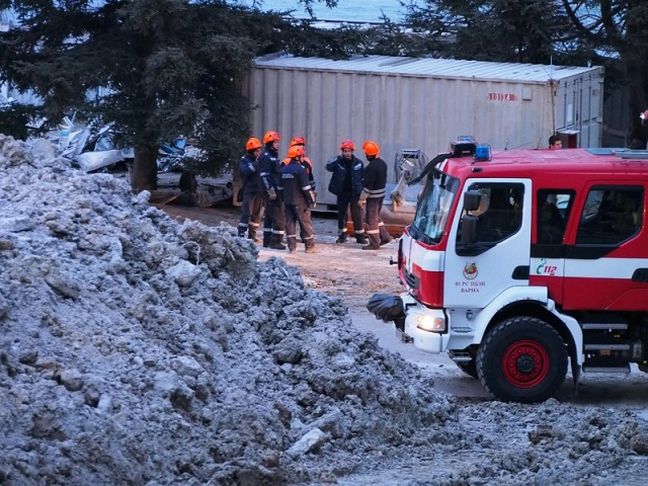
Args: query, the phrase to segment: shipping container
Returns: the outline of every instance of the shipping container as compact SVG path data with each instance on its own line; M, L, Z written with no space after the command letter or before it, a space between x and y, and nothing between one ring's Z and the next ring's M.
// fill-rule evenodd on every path
M472 135L480 143L490 144L494 148L546 148L549 136L556 131L563 134L565 147L600 147L602 134L603 67L578 67L381 56L358 56L344 61L276 54L257 58L244 88L252 104L251 120L252 134L260 138L267 129L277 130L282 135L281 156L285 156L291 136L306 136L308 155L314 163L320 203L335 204L335 197L326 190L331 175L324 168L325 162L338 154L340 140L352 138L358 147L356 156L363 158L360 146L365 139L374 139L380 144L383 158L390 168L390 181L395 183L394 156L403 149L421 149L430 157L447 150L450 141L461 135Z

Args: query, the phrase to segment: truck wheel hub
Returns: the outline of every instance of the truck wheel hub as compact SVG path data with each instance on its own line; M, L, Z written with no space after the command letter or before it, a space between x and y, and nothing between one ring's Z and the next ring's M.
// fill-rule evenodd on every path
M504 377L509 383L518 388L531 388L540 384L548 376L550 362L548 353L543 345L534 340L520 340L512 343L505 351L502 358L502 369Z
M521 355L517 360L516 366L519 372L524 373L528 373L532 372L535 366L534 361L532 356L526 355Z

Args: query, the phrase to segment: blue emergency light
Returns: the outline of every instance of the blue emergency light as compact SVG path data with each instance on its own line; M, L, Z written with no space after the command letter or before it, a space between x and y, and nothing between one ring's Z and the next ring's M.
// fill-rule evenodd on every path
M481 145L477 145L475 148L474 158L475 162L482 161L490 161L492 157L491 154L491 146L487 144L483 144Z

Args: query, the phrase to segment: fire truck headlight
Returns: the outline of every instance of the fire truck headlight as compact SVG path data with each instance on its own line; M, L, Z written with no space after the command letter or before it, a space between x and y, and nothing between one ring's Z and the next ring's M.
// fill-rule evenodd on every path
M416 325L419 329L430 332L444 332L446 329L446 325L445 318L437 316L432 316L427 315L423 316L418 317Z

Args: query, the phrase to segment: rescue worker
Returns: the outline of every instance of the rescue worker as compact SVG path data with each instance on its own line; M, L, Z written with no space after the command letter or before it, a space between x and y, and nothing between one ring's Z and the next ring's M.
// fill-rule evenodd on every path
M306 142L304 137L293 137L290 142L289 147L298 146L302 146L304 149L304 155L302 158L301 164L306 170L312 187L315 191L315 184L313 172L313 164L310 159L306 155L306 147L305 149ZM286 158L283 162L284 165L286 165L290 162L290 158Z
M238 236L243 237L247 229L248 238L257 242L259 241L256 236L260 223L261 214L264 207L264 200L259 192L258 169L258 159L262 150L262 143L256 138L252 137L247 140L245 147L247 154L240 159L238 167L241 177L242 185L240 192L242 196L241 215L238 227Z
M384 198L387 174L387 164L379 157L380 151L380 146L375 142L370 140L364 142L362 147L369 164L365 167L364 176L364 187L358 201L358 206L362 208L366 207L366 211L367 235L369 239L369 245L362 247L363 250L378 250L383 245L391 241L391 237L384 226L380 216Z
M353 223L356 240L358 244L366 244L367 240L362 223L362 211L358 204L358 201L363 189L364 164L353 154L355 146L352 140L347 139L340 143L341 154L327 163L326 168L332 174L328 189L332 193L337 196L338 225L339 235L335 243L343 243L347 241L347 211L349 206Z
M274 131L269 131L264 134L263 141L265 148L258 161L259 167L259 180L260 189L266 208L264 223L263 246L284 251L287 247L281 242L285 233L285 224L283 203L278 193L278 188L280 177L281 162L278 156L278 152L280 139L280 135Z
M315 204L315 195L308 178L307 172L303 165L304 149L300 144L289 148L288 155L289 163L281 166L281 178L279 188L284 203L288 250L295 253L297 244L296 224L299 220L300 230L305 246L305 252L310 253L315 252L315 244L310 210Z
M297 136L292 138L290 142L289 147L300 146L304 148L304 154L302 157L301 165L306 169L312 189L314 192L315 200L317 197L315 182L313 172L313 164L310 159L306 156L305 149L306 142L304 137ZM290 158L286 157L282 162L283 165L286 165L290 163ZM300 232L300 237L303 244L305 241L303 232Z

